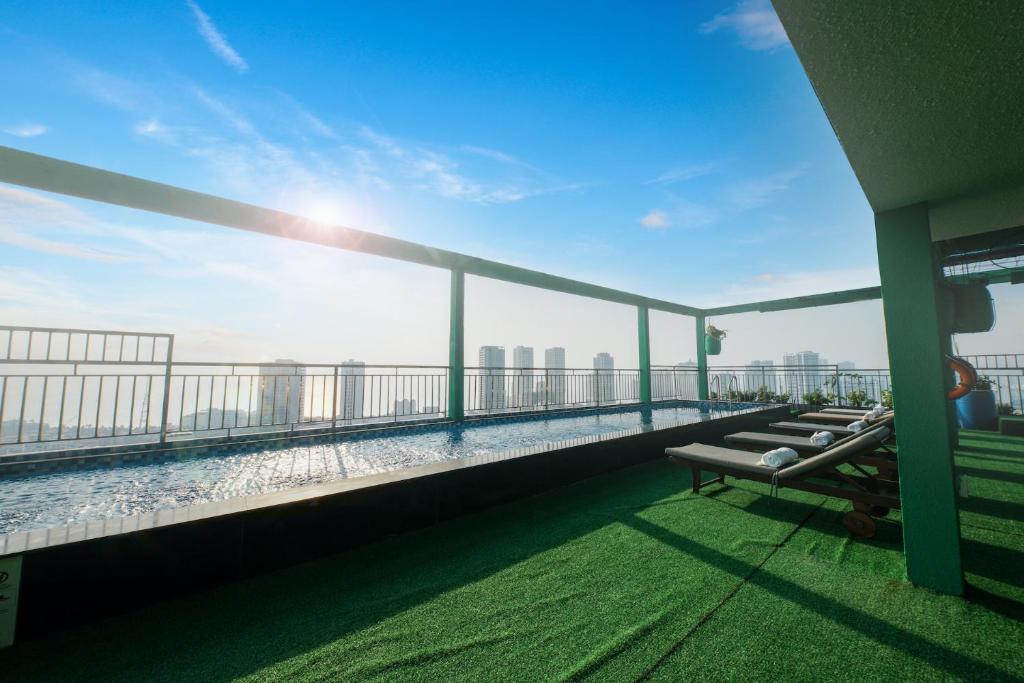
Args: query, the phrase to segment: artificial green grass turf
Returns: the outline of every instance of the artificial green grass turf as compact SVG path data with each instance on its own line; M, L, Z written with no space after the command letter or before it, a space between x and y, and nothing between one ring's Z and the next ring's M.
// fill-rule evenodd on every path
M1007 504L1024 502L1024 485L1013 479L1024 459L1000 445L998 459L979 464L982 453L965 451L960 464L989 472L989 478L971 475L977 510L964 510L965 563L970 581L984 584L982 605L915 589L904 582L897 516L882 522L875 542L851 541L838 522L844 503L784 489L781 499L768 499L765 486L745 483L726 488L711 487L698 497L688 492L689 474L662 461L619 472L352 552L267 575L46 640L21 644L0 656L4 680L321 680L554 679L586 677L620 680L642 676L736 678L1008 677L1024 668L1024 628L1012 616L1023 597L1010 569L990 567L993 556L1000 564L1024 551L1024 524L1006 518Z

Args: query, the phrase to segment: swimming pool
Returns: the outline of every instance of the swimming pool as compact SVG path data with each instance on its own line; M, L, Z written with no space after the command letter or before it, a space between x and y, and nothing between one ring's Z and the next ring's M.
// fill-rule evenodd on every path
M424 464L523 449L537 449L585 439L606 438L636 430L648 431L695 423L764 408L760 405L737 404L725 409L723 404L687 402L644 409L638 407L470 421L459 425L439 424L339 434L297 445L269 447L253 443L242 448L212 450L205 454L163 457L127 464L99 464L83 469L14 476L0 480L0 534L74 524L200 504L387 472Z

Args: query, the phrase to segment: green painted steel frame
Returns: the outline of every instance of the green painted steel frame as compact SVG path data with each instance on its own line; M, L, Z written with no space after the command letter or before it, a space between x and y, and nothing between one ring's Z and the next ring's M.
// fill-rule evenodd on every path
M451 272L450 303L449 368L448 387L448 407L447 414L450 420L459 421L464 419L464 336L465 273L454 268Z
M643 306L637 307L638 333L639 385L639 397L641 403L650 403L652 399L651 390L650 332L649 319L649 310Z
M918 205L876 214L876 235L883 292L890 293L883 300L894 405L899 420L896 434L907 576L912 582L944 593L963 594L958 510L955 495L953 453L956 437L956 423L947 393L952 384L952 374L945 368L945 356L951 351L950 321L944 319L941 288L942 276L930 231L927 205Z
M942 279L928 230L927 210L917 206L876 216L882 286L704 309L643 296L359 230L318 222L304 217L0 146L0 182L219 225L451 270L448 417L456 421L464 418L464 307L466 274L637 307L641 402L651 401L649 310L656 310L695 317L699 399L708 400L707 358L703 342L707 316L789 310L881 299L885 290L899 293L883 300L895 388L912 387L921 400L898 402L901 418L899 436L901 478L904 482L904 515L908 576L915 582L949 593L962 592L955 499L952 491L951 432L950 412L943 393L946 377L941 360L949 345L949 335L939 332L937 283ZM1003 270L969 275L969 279L991 282L1020 281L1020 273Z

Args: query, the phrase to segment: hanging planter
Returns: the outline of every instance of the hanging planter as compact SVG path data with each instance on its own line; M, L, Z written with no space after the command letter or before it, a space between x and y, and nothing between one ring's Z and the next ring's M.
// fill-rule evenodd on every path
M704 340L705 351L707 355L720 355L722 348L722 341L726 336L726 330L719 329L710 324L707 325Z

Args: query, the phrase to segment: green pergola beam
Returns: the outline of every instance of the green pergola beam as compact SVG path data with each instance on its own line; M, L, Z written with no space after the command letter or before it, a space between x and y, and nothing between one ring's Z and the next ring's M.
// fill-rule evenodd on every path
M652 399L651 382L650 339L649 311L645 306L637 306L638 330L639 387L639 397L641 403L650 403Z
M698 398L701 400L709 400L709 394L708 369L705 341L705 317L699 314L695 319L696 348L698 372L697 374L698 388Z
M693 315L699 312L698 308L646 297L601 286L364 231L315 221L304 217L48 157L0 146L0 181L41 190L203 222L390 258L423 265L460 271L464 273L554 291L684 315Z
M883 301L894 405L898 421L896 434L905 555L908 578L915 583L943 593L959 594L963 592L959 524L954 484L953 446L957 434L947 393L952 383L952 373L945 367L945 357L951 346L949 323L942 314L941 271L931 238L927 206L922 204L876 214L876 233L880 275L885 296Z
M450 309L449 366L448 389L448 418L454 421L460 421L464 419L464 341L465 337L464 328L465 280L464 275L461 271L452 269L451 274Z
M771 312L825 306L881 299L881 287L875 286L841 291L773 300L726 306L702 310L705 317L750 312Z
M983 282L987 284L1016 283L1024 282L1024 268L1006 268L1002 269L971 273L964 275L955 275L946 279L955 282Z

